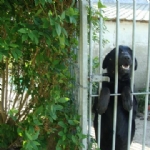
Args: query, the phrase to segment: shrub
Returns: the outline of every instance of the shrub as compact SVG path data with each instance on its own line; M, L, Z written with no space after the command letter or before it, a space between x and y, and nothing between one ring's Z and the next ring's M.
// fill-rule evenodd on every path
M138 95L136 96L138 101L138 111L142 113L144 112L145 106L145 95L144 94L142 95ZM147 90L143 89L141 90L138 91L140 92L144 92ZM148 104L150 104L150 96L148 99Z
M16 0L12 1L8 0L2 0L0 3L0 11L1 15L0 20L0 69L2 81L2 86L0 106L0 148L6 149L9 148L22 147L22 149L33 150L47 149L48 146L52 149L78 149L83 146L81 141L84 137L79 124L79 117L74 107L75 107L72 97L70 97L73 86L71 83L74 79L70 72L71 64L74 64L76 60L76 55L72 52L78 43L74 35L77 34L77 28L79 13L75 6L75 1L69 0L30 0L22 1Z

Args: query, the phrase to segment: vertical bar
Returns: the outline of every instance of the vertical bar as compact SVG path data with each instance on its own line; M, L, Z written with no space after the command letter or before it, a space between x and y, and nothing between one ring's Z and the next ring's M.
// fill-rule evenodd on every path
M80 0L80 32L79 55L79 78L80 76L79 83L80 84L79 91L79 102L80 104L79 113L81 116L81 121L82 133L86 135L87 135L87 85L88 73L88 69L87 65L88 63L87 46L87 13L86 4L86 0ZM81 149L83 150L87 150L87 140L86 138L82 141L84 146L85 147Z
M116 0L116 8L117 6L116 12L116 16L117 14L116 19L116 47L115 62L115 94L119 93L118 92L118 60L119 44L119 27L120 23L119 16L119 11L120 5L119 0ZM112 146L112 150L115 150L116 134L116 130L117 114L117 95L115 95L114 100L114 107L113 122L113 139Z
M143 135L142 150L145 150L145 146L146 134L147 123L147 119L148 109L147 110L148 106L148 98L149 94L148 96L149 88L149 84L150 80L149 82L150 72L150 1L149 4L149 19L148 34L148 51L147 60L148 58L147 63L148 63L147 66L147 76L146 89L147 95L146 93L145 102L145 109L144 124Z
M99 22L99 29L100 27L99 34L99 65L100 63L99 68L99 72L101 76L102 74L102 61L103 57L102 59L102 53L103 45L102 44L103 38L102 34L103 36L103 19L104 18L100 17ZM100 149L100 145L101 131L101 115L98 115L98 146ZM100 96L100 92L102 87L102 83L100 81L99 86L99 94ZM99 11L100 13L101 15L102 13L102 9L101 7ZM104 2L101 0L101 4L102 3Z
M93 72L92 69L92 62L93 56L92 41L92 23L90 19L89 26L89 39L90 37L89 42L89 55L90 59L89 57L90 61L90 65L89 67L90 73L90 77L91 77ZM89 116L88 120L89 118L88 123L88 141L90 145L90 141L91 129L91 119L92 121L91 117L92 119L91 115L91 111L92 103L91 105L92 99L92 86L93 84L90 80L89 91L89 96L90 94L89 101L89 107L88 112L89 110L89 114L88 118ZM89 14L91 18L92 17L91 14L92 16L91 11L92 7L91 6L91 0L89 0L89 5L90 9L89 12L90 10Z
M133 24L132 31L133 29L132 36L132 43L133 57L132 74L131 79L131 90L133 93L134 87L134 73L135 59L135 36L136 22L136 0L133 0ZM127 148L128 146L127 150L130 150L130 146L131 136L131 131L132 123L133 109L131 109L129 115L129 123L128 128L129 126L128 131L128 145ZM133 100L133 94L132 96L132 102Z

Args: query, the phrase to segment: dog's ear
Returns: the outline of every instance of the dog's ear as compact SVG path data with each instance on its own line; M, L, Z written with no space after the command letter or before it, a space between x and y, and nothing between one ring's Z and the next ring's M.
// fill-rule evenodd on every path
M137 64L137 59L135 57L135 65L134 70L137 70L138 62Z
M115 49L114 49L110 51L105 57L103 61L103 66L102 64L103 69L106 69L107 68L110 61L113 61L111 60L115 58Z
M110 58L110 53L108 53L105 57L103 61L103 67L102 65L103 69L106 69L108 65L108 62Z
M138 62L137 64L137 59L135 57L135 63L134 70L137 70ZM128 50L131 55L133 55L133 51L128 47Z

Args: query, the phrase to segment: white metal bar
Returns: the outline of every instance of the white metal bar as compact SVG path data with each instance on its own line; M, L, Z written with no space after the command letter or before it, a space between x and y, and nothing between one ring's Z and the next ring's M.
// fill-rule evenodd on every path
M80 0L80 37L79 42L80 40L79 47L79 55L78 53L79 59L79 78L80 76L79 81L80 86L79 89L79 113L81 116L81 121L82 133L86 135L87 135L87 85L88 73L88 69L87 65L88 63L87 46L87 13L86 4L86 0ZM87 150L87 140L85 137L82 142L84 146L82 149L83 150Z
M91 77L93 73L92 67L93 63L92 58L93 60L93 56L92 41L92 23L90 20L89 25L89 39L90 37L89 42L89 54L90 64L89 68L90 76ZM91 122L92 118L91 115L92 117L91 113L92 101L92 97L90 96L89 99L89 105L88 109L89 107L88 112L89 112L88 116L89 114L88 118L89 116L88 121L88 140L89 144L87 145L90 145L90 140L91 136L90 138L91 132ZM90 80L89 90L89 94L91 95L92 93L92 86L93 88L92 84L93 84ZM91 2L91 0L89 0L89 9L92 9ZM88 14L91 16L93 14ZM91 13L91 11L89 12Z
M133 55L133 61L132 70L131 85L131 90L133 93L134 89L134 70L135 66L134 68L135 64L135 36L136 22L136 0L133 0L133 26L132 31L133 29L132 34L132 47L133 53L132 51ZM128 141L127 150L130 150L131 133L132 123L133 109L133 107L130 111L129 116L128 132ZM133 101L133 94L132 96L132 103Z
M131 93L133 95L146 95L146 94L150 95L150 94L149 90L148 92L143 92ZM114 96L117 95L118 96L122 94L119 93L115 93L117 94L110 94L110 96ZM90 95L93 97L98 97L100 95Z
M107 77L100 75L92 75L91 78L91 82L100 82L105 81L110 82L110 78L108 77ZM102 59L101 57L100 59ZM101 63L102 63L102 62L101 61ZM102 69L101 68L101 70L102 70Z
M148 58L147 63L147 77L146 88L146 92L149 92L149 86L150 80L149 82L150 72L150 1L149 3L149 19L148 34L148 51L147 60ZM148 106L148 99L149 95L147 94L146 93L145 102L145 107L144 122L143 136L142 149L143 150L145 150L145 146L146 134L147 123L147 119L148 109L147 110Z
M119 44L119 24L120 26L119 22L120 24L119 17L119 11L120 5L119 0L116 0L116 8L117 6L116 11L116 47L115 62L115 93L118 93L118 60ZM116 130L117 114L117 95L115 95L114 100L114 107L113 122L113 137L112 146L112 150L115 150L116 136Z
M100 17L99 24L100 29L99 32L99 65L100 63L99 68L99 74L103 75L102 74L102 59L103 61L102 55L102 51L103 47L102 43L103 39L103 19L104 18ZM100 143L101 133L100 135L101 131L101 115L98 115L98 147L100 147ZM100 96L100 92L102 87L102 82L99 82L99 94ZM102 8L99 9L100 14L102 14ZM101 4L102 3L104 2L101 0Z

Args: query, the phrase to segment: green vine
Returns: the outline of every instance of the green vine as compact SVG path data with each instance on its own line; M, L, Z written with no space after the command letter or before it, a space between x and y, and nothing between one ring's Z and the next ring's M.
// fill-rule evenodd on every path
M79 11L76 7L76 0L21 0L0 0L0 72L1 82L0 117L0 149L7 150L13 149L32 150L44 150L48 149L55 150L68 150L72 149L77 150L83 147L82 140L87 136L82 134L82 130L80 126L80 117L78 114L72 92L74 87L75 80L70 71L70 67L76 63L76 56L72 50L78 46L76 35L78 36L79 24Z
M75 111L75 106L70 98L71 91L72 91L70 83L73 79L70 73L68 59L73 58L75 54L72 52L72 48L77 46L76 37L75 39L74 34L77 30L78 19L79 15L78 10L75 6L75 2L71 0L54 0L31 0L33 1L26 0L22 1L14 0L13 2L9 0L0 1L0 11L1 15L0 20L0 63L2 83L2 88L0 106L0 148L6 149L19 148L19 147L26 150L49 149L78 149L83 146L80 141L84 138L79 123L79 116ZM75 59L71 59L73 65ZM9 132L9 135L4 133ZM52 141L53 145L50 144Z

